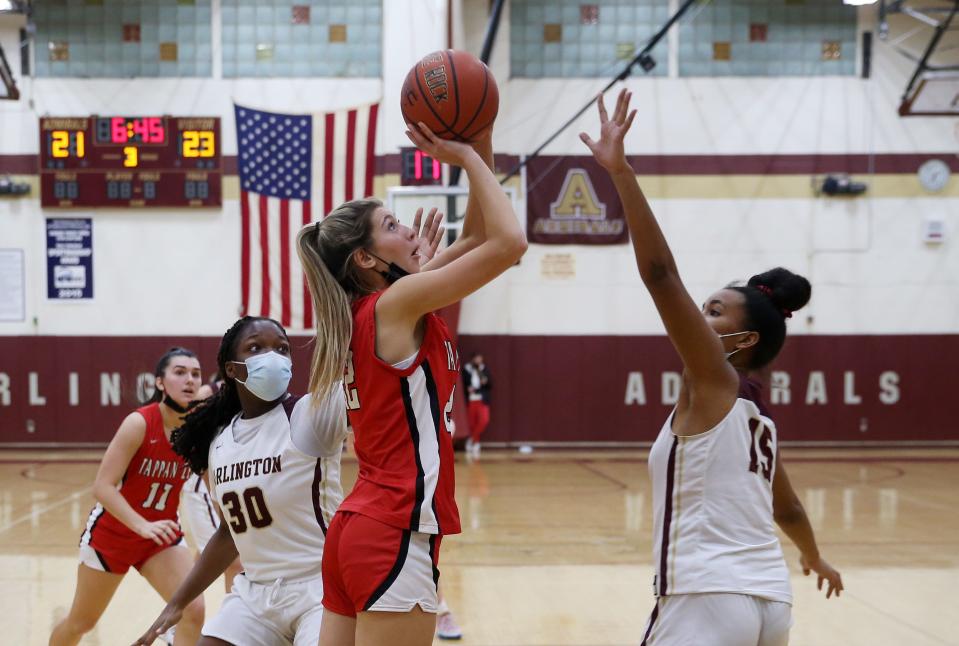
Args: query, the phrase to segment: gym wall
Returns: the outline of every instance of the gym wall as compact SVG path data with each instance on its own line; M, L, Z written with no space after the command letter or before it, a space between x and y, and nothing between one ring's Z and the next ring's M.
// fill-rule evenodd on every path
M942 403L957 378L954 358L959 356L959 255L953 238L959 222L959 182L954 177L935 195L923 189L915 173L922 162L935 157L959 172L957 122L949 118L899 118L895 110L910 69L884 47L876 47L869 81L855 76L743 77L637 76L628 80L639 115L627 144L638 174L669 239L690 293L697 302L725 284L780 264L809 277L814 287L811 304L789 321L790 340L768 376L770 398L784 440L810 442L955 442L959 434ZM409 67L424 54L447 44L446 1L391 0L383 3L383 79L301 78L19 78L18 29L0 22L0 38L23 93L19 102L0 102L0 172L33 187L27 198L0 197L0 248L24 250L26 320L0 323L0 444L107 442L124 415L146 394L154 359L173 343L198 349L205 369L212 370L219 337L237 316L240 307L238 182L234 170L225 176L223 209L194 211L169 209L63 211L41 209L38 196L38 117L48 115L163 114L220 116L227 166L236 154L232 102L275 111L318 112L380 100L376 193L396 184L398 147L406 145L398 103L398 90ZM496 381L489 442L631 443L652 441L673 401L679 364L637 274L629 245L597 247L532 245L520 265L464 302L460 322L461 358L482 350ZM510 15L501 24L491 64L500 86L501 106L494 142L503 171L546 139L607 81L602 78L510 78ZM93 217L95 298L89 303L63 303L46 299L45 217ZM454 41L477 53L486 19L486 1L454 2ZM869 185L865 195L853 198L816 197L812 180L845 171ZM543 152L554 157L584 155L578 131L597 131L592 109ZM944 220L945 241L929 245L920 238L924 218ZM295 385L304 387L308 336L301 337ZM859 9L859 31L876 22L869 9ZM550 271L558 262L573 271Z

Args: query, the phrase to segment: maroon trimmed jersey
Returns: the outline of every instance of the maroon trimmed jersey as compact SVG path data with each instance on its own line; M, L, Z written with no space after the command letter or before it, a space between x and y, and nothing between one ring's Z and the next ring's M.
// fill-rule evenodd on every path
M357 299L352 305L353 331L344 381L350 422L354 431L359 470L358 481L339 509L365 515L395 527L430 534L455 534L461 531L455 498L452 414L453 394L459 373L459 359L445 323L435 312L425 315L424 341L410 366L400 369L380 360L375 353L375 306L383 291Z
M170 520L178 523L178 504L183 483L192 473L181 457L175 453L164 431L162 415L157 402L140 408L135 411L146 419L146 429L143 440L130 462L121 482L120 493L134 510L148 521ZM91 514L87 529L91 545L96 547L104 540L117 547L117 543L149 541L140 537L97 503ZM182 532L178 532L178 539L182 537Z

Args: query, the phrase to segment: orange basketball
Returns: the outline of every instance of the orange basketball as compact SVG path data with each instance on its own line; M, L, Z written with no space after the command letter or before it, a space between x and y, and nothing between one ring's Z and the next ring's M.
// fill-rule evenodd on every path
M427 55L414 65L405 79L401 94L401 111L406 122L415 124L422 121L439 137L459 141L469 141L480 132L492 124L497 115L499 97L496 82L486 65L468 52L453 50L441 50Z

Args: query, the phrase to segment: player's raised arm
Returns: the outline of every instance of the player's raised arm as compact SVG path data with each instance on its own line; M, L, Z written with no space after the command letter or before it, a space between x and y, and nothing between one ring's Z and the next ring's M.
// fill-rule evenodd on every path
M377 307L377 312L388 318L415 320L424 314L454 303L480 288L515 264L526 250L527 243L510 201L483 158L469 145L438 138L421 122L417 127L411 124L407 134L414 144L435 159L460 166L466 171L470 181L470 194L476 198L477 208L482 210L485 239L478 245L450 263L434 271L429 271L405 277L384 294Z
M694 391L707 389L726 396L710 416L720 418L734 401L738 386L738 379L734 369L725 359L723 346L718 336L706 322L701 310L692 300L682 282L670 248L627 160L624 148L624 138L631 126L637 110L629 110L631 93L624 89L620 92L612 116L608 115L601 95L598 99L600 126L599 140L595 141L583 132L579 137L588 146L597 162L610 174L623 205L639 273L654 301L671 341L680 355L685 367L689 385Z
M427 271L437 269L450 263L480 245L486 238L485 227L482 210L478 197L471 191L468 197L465 215L461 231L454 243L423 265L422 270ZM495 172L494 165L494 155L492 145L492 126L478 135L470 144L491 171Z

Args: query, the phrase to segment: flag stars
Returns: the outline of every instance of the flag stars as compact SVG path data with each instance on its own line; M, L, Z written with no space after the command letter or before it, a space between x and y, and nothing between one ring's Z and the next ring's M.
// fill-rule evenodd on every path
M237 108L237 136L241 185L243 190L283 199L310 199L311 175L311 165L312 117L299 115L284 115Z

